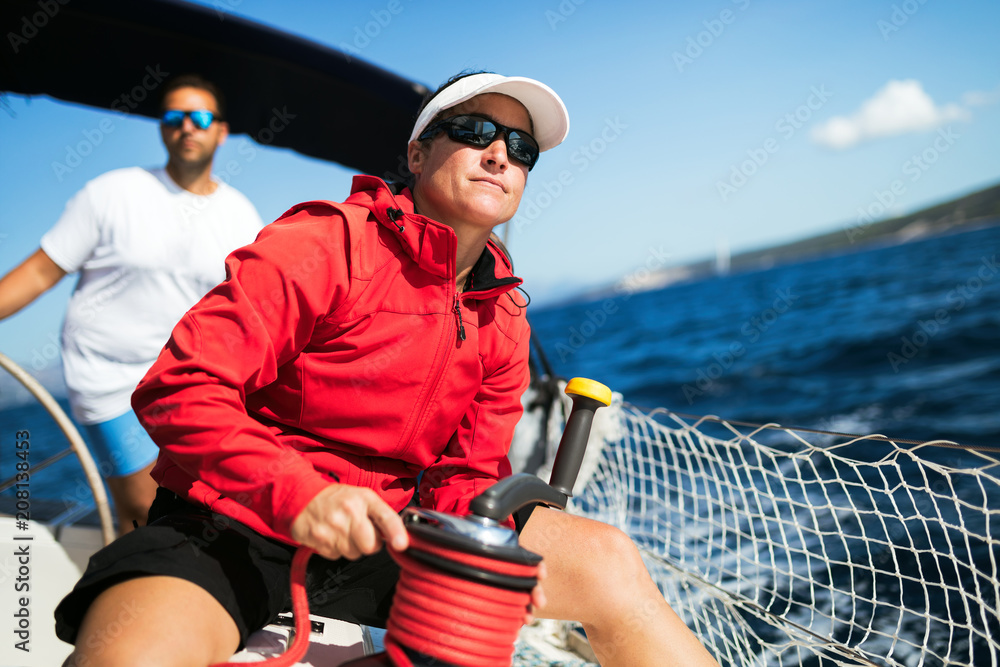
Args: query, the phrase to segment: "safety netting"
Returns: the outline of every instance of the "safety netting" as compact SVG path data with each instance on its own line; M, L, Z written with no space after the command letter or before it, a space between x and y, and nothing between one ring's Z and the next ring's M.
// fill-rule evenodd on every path
M919 666L1000 664L1000 462L995 453L943 442L905 443L878 435L856 436L734 423L711 417L694 418L661 410L645 411L618 400L600 412L571 510L620 527L633 538L666 599L722 665L788 666L873 665ZM641 608L630 622L642 623Z

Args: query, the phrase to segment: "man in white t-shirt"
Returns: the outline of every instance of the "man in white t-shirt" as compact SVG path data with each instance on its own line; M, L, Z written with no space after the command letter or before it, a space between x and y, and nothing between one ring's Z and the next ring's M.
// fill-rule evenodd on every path
M131 530L135 522L143 525L157 485L148 474L159 451L130 409L130 395L169 338L175 322L210 289L225 279L224 258L234 249L252 242L264 223L246 196L210 175L215 152L228 136L222 95L213 84L195 75L184 75L165 84L162 100L161 136L169 158L164 169L127 168L111 171L91 181L69 201L59 221L43 236L38 250L0 280L0 320L14 313L35 300L68 273L79 272L79 279L68 304L62 335L64 372L73 416L85 432L117 508L120 534Z

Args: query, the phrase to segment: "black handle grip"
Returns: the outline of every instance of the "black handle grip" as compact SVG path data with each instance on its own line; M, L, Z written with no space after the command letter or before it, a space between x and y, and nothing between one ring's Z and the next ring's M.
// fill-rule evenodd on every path
M594 413L598 407L611 404L611 390L599 383L582 378L575 378L568 383L565 392L573 398L573 407L560 443L549 484L529 473L521 473L504 479L489 488L471 501L470 510L473 514L499 522L505 520L510 514L531 503L536 502L564 509L576 480L590 433Z
M572 397L573 407L562 436L553 467L549 483L554 489L568 497L571 496L584 456L590 433L595 411L599 408L611 404L611 390L599 383L581 378L575 378L567 384L566 393Z
M504 520L514 512L530 503L539 502L562 509L566 507L567 497L536 476L528 473L520 473L501 480L473 499L470 505L470 510L473 514L499 522Z

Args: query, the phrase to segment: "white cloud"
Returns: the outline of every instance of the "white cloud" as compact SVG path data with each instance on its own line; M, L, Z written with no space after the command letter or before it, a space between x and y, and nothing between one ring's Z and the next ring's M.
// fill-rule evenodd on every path
M928 130L954 120L969 120L969 111L954 103L938 107L923 89L921 82L914 80L892 80L862 104L858 110L849 116L838 116L816 126L810 132L814 142L836 149L846 148L865 140L881 137Z

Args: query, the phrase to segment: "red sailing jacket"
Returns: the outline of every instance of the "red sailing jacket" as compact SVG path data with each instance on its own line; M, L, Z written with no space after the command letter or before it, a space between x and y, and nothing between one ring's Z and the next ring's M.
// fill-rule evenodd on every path
M450 227L414 213L410 190L395 195L379 178L358 176L345 203L309 202L295 206L262 231L255 242L229 255L226 279L183 316L161 354L133 394L132 405L161 451L152 475L160 485L270 536L290 542L290 524L318 492L333 481L372 488L398 512L412 499L418 474L423 473L418 496L423 506L465 515L471 498L512 471L506 456L528 381L528 332L523 299L512 290L519 285L504 254L490 243L474 268L467 292L456 290L456 236Z

